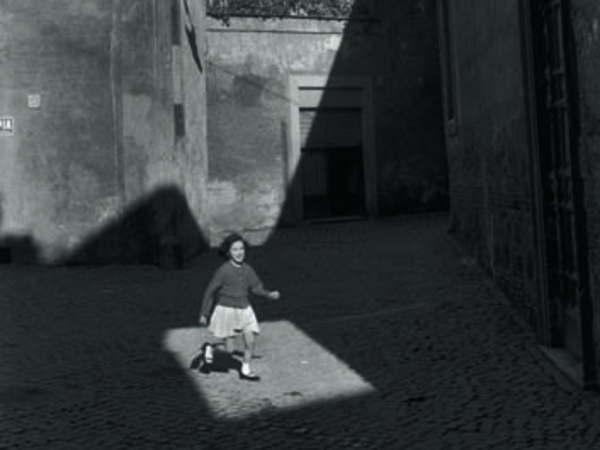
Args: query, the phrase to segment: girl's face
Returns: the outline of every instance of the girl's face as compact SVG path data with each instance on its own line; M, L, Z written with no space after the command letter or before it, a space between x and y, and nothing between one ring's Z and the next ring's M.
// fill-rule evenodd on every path
M231 246L229 251L229 255L232 261L237 264L242 264L244 260L245 256L245 244L241 241L235 241Z

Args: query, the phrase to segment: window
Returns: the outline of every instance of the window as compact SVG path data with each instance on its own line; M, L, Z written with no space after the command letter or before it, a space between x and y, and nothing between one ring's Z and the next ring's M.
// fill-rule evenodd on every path
M446 118L448 125L448 129L451 134L456 133L458 128L458 113L456 83L456 75L454 45L452 33L452 16L449 4L449 0L439 0L439 7L440 33L440 43L443 83L443 90Z

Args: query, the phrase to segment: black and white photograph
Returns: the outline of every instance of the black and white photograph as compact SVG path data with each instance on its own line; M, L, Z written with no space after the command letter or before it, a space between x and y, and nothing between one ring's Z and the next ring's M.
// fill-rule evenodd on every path
M600 2L596 0L0 0L0 450L486 450L600 450Z

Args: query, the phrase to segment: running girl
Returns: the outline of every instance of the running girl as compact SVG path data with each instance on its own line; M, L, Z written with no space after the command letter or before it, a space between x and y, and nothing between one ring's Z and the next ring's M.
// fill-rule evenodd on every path
M244 343L244 353L240 373L240 378L252 381L257 381L261 378L251 369L251 361L254 350L255 339L260 330L255 314L248 297L249 292L277 301L280 297L280 292L265 290L262 283L254 270L245 260L247 242L238 234L232 234L225 239L219 248L219 252L228 260L217 269L206 289L202 304L199 321L201 326L209 325L209 329L215 338L225 339L226 349L233 356L235 337L242 336ZM211 364L213 351L211 344L204 344L204 359L206 363ZM211 317L211 311L214 304L215 306Z

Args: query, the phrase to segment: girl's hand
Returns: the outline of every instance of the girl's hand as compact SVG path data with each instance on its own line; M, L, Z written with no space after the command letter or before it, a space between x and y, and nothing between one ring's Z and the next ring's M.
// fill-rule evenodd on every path
M207 324L207 320L206 316L201 316L199 320L200 327L201 326L206 326Z
M271 291L269 294L269 298L273 300L279 300L281 297L281 295L279 291Z

